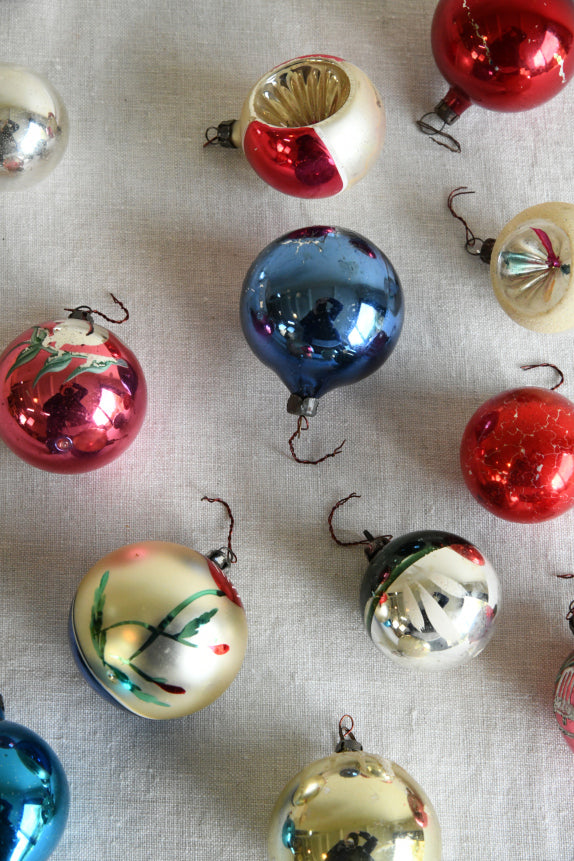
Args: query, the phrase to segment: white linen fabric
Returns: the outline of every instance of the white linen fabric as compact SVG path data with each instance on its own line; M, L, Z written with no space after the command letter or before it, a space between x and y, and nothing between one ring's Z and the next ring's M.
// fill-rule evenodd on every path
M506 318L492 294L487 267L465 253L463 228L446 210L448 191L463 184L477 191L459 204L478 236L493 236L521 209L550 199L574 202L571 116L574 86L534 112L501 115L472 107L455 128L463 154L451 154L420 134L414 122L448 90L432 59L429 36L434 0L209 0L89 0L1 0L2 60L28 65L51 79L67 104L72 128L68 152L52 176L31 190L4 195L0 219L2 302L0 341L2 346L30 325L62 316L63 308L86 303L104 309L111 290L130 308L130 322L114 330L138 356L149 383L148 419L133 446L111 466L78 477L48 474L23 464L3 445L0 451L0 684L9 717L40 733L57 751L69 776L72 800L69 823L53 861L204 861L265 859L267 823L277 794L297 770L332 751L339 717L351 712L364 748L391 758L412 774L432 800L442 824L445 861L570 861L574 856L572 757L554 721L552 701L556 671L574 645L565 618L574 587L555 575L574 572L573 512L536 526L507 523L488 514L471 498L461 478L457 448L466 422L483 400L507 388L554 383L551 372L519 370L523 362L554 361L567 375L563 393L574 398L573 334L537 335ZM112 708L85 684L69 653L66 616L78 582L94 561L120 545L147 538L180 542L206 553L226 542L225 512L200 501L203 495L223 497L236 517L232 578L249 614L250 640L243 669L228 691L210 707L186 719L150 723ZM239 327L238 302L243 277L258 251L288 230L313 224L337 224L366 235L388 255L402 278L406 307L403 335L387 364L367 380L324 396L298 451L318 457L347 438L343 454L316 467L293 463L286 445L297 421L284 410L288 393L278 378L249 352ZM311 51L343 56L368 73L386 102L388 128L384 152L367 177L337 198L313 202L283 196L258 179L240 152L202 147L206 127L237 115L252 84L273 65ZM337 512L336 527L345 539L359 538L363 529L399 535L420 527L450 530L478 544L500 576L504 603L494 638L480 658L443 674L416 676L384 660L363 630L357 598L365 561L360 549L337 547L328 534L327 517L336 500L354 491L362 495Z

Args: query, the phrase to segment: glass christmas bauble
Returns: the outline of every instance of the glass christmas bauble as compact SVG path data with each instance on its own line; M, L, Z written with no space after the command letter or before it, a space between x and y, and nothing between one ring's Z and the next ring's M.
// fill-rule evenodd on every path
M68 136L68 119L66 110L59 95L51 84L42 76L22 66L0 62L0 191L19 190L32 186L46 177L59 163L67 146Z
M241 323L246 340L257 357L276 372L292 394L288 408L290 412L312 415L316 408L316 399L336 387L354 383L373 373L387 360L398 340L403 322L403 297L399 278L388 258L371 242L355 232L335 227L313 226L291 232L270 243L254 260L245 278L240 303Z
M244 102L239 121L224 125L230 126L228 145L242 147L249 162L258 175L274 188L286 194L304 198L323 198L337 194L361 179L375 162L383 145L385 133L385 113L380 96L368 77L356 66L339 58L318 54L296 58L272 69L257 82Z
M308 765L287 783L276 802L270 822L268 848L270 861L441 861L441 830L435 812L425 793L407 772L391 761L360 750L342 750Z
M490 264L491 279L495 296L506 313L519 324L530 330L547 333L566 331L574 326L574 288L572 266L572 250L574 238L574 205L565 203L554 202L536 205L520 213L505 226L497 238L493 248Z
M440 670L463 663L480 653L491 639L499 606L499 582L493 567L476 547L464 539L446 532L431 530L421 530L393 539L373 555L364 576L361 588L361 604L365 625L374 643L389 659L406 668L426 671Z
M147 400L145 379L141 368L133 353L109 331L86 320L72 317L60 322L47 322L29 329L16 338L0 355L0 437L13 452L26 462L41 469L59 473L82 473L108 464L122 453L133 442L143 422Z
M574 753L574 653L571 653L561 666L558 675L555 686L554 697L554 711L559 727L566 742Z
M69 794L67 779L60 761L49 745L38 735L24 726L4 719L3 705L0 698L0 858L4 861L45 861L53 852L65 829L68 814Z
M432 49L437 66L452 88L435 110L447 123L453 123L472 103L496 111L521 111L536 107L562 91L574 73L574 4L569 0L507 0L503 3L495 3L490 0L439 0L432 23L431 34Z
M246 650L247 630L246 616L238 595L222 570L227 565L227 555L216 552L207 557L182 545L159 541L143 541L123 547L105 556L88 571L77 590L70 614L70 634L74 655L87 681L101 694L132 713L151 719L169 719L191 714L210 704L228 688L241 667Z
M468 488L477 501L490 512L506 520L524 523L535 523L561 515L574 505L574 404L556 392L542 388L526 387L504 392L485 402L470 419L463 434L460 450L460 460L463 477Z

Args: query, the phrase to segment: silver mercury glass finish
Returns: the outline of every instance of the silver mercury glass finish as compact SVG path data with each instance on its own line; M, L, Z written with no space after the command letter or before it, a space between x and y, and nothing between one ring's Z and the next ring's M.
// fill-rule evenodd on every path
M565 231L550 222L540 220L533 223L523 225L511 234L504 243L497 256L497 272L508 302L514 304L518 310L531 315L542 314L557 305L563 298L570 284L571 268L572 264L570 239Z
M395 539L374 557L365 575L362 595L370 594L364 605L365 624L376 646L389 658L402 667L423 671L438 671L462 664L479 654L485 647L493 634L500 601L500 589L497 575L489 561L471 544L448 534L429 530Z
M68 115L61 98L50 82L40 75L22 66L8 63L0 63L0 191L23 190L43 180L59 163L66 149L69 133Z

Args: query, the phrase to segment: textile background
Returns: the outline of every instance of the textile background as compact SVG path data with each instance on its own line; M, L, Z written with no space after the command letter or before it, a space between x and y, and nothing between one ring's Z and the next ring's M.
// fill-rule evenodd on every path
M115 332L139 357L149 385L148 419L133 446L112 465L82 476L58 476L27 467L3 446L0 451L0 686L10 718L39 732L58 751L71 783L70 821L53 861L204 861L266 859L266 829L276 795L297 770L333 749L339 717L351 712L364 748L395 760L414 776L431 798L443 825L444 861L572 861L574 854L572 757L555 724L551 701L556 672L573 645L565 618L574 587L554 575L574 572L573 512L536 527L507 523L482 510L463 486L457 447L467 420L483 400L507 388L554 383L550 371L520 371L523 362L554 361L567 375L563 393L574 398L572 333L550 336L525 331L504 315L491 292L488 268L464 253L464 231L446 210L447 192L463 184L477 191L460 205L478 236L494 236L521 209L548 200L574 201L572 154L573 86L534 112L502 115L472 107L455 128L464 150L455 156L420 135L414 122L447 92L431 56L429 34L435 0L210 0L89 0L0 0L1 59L42 71L60 91L70 113L71 135L67 155L50 178L29 191L4 195L0 217L1 343L6 344L30 325L62 316L65 307L87 303L113 312L109 290L126 302L131 320ZM210 707L185 720L148 722L111 708L84 683L70 655L66 616L78 582L96 560L123 544L147 538L177 541L206 553L226 541L225 512L201 502L202 495L223 497L236 517L232 578L249 614L250 640L244 667L230 689ZM287 389L249 351L239 327L238 300L243 277L256 253L281 233L310 224L336 224L365 234L387 254L401 276L407 306L403 334L388 364L367 380L326 395L299 450L316 458L347 438L343 454L317 467L294 464L286 447L296 421L285 412ZM377 85L387 108L387 138L381 157L365 179L335 199L307 202L282 196L258 179L241 153L202 147L206 127L237 115L244 98L261 74L284 60L312 51L341 56L361 67ZM329 537L326 518L335 502L353 491L362 495L337 513L337 530L350 541L366 529L400 535L418 527L448 529L478 544L498 571L504 596L497 632L482 656L445 674L412 675L384 660L363 630L357 599L365 561L361 549L340 549Z

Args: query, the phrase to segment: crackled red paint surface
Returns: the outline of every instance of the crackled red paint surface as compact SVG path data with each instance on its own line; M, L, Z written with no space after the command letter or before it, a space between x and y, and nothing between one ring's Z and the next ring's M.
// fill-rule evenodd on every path
M473 496L488 510L501 518L517 522L534 523L558 516L574 505L574 403L553 391L532 387L526 387L505 392L487 401L477 410L468 423L461 442L460 459L464 479Z

